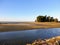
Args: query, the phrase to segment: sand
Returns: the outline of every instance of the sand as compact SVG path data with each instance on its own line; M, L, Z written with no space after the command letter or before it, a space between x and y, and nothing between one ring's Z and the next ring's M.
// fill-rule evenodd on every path
M22 22L15 24L16 23L12 24L8 24L10 23L6 24L0 24L0 32L7 31L12 31L25 30L35 29L48 28L60 28L60 23L56 22Z

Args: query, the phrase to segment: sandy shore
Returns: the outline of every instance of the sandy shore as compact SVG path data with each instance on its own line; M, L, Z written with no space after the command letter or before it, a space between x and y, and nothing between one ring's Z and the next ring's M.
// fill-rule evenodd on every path
M25 44L28 45L60 45L60 36L55 36L57 37L53 37L48 39L41 40L43 39L34 40L36 41L32 42L32 44Z
M41 23L37 22L19 22L21 23L13 24L0 24L0 31L11 31L24 30L34 29L47 28L60 28L60 23L54 22L39 22Z

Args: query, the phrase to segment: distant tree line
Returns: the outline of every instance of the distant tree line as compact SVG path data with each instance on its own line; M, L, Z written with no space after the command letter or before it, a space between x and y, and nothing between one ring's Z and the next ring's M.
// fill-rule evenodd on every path
M58 22L58 19L56 18L45 15L46 16L37 16L36 20L34 21L37 22Z

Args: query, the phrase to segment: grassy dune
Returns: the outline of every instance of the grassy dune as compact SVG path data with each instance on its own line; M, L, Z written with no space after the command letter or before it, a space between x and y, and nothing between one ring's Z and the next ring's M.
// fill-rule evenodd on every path
M52 22L39 22L41 23L37 22L19 22L21 23L13 24L0 24L0 31L12 31L23 30L34 29L47 28L60 28L60 23Z

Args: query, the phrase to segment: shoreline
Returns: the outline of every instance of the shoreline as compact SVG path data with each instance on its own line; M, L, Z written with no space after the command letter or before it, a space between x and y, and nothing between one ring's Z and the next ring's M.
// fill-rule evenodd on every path
M4 32L11 31L16 31L29 30L38 29L42 29L55 28L60 28L60 23L52 22L21 22L23 23L13 24L0 24L0 32Z
M60 36L55 36L57 37L52 37L47 39L43 39L42 41L42 39L38 39L34 41L30 44L25 44L28 45L60 45Z

